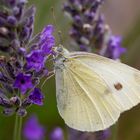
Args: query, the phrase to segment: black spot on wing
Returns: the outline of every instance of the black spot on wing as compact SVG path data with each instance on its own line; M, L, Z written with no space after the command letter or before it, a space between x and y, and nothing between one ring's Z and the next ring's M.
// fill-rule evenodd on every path
M115 83L114 86L114 88L119 91L120 90L124 87L123 86L122 84L118 82L119 83Z

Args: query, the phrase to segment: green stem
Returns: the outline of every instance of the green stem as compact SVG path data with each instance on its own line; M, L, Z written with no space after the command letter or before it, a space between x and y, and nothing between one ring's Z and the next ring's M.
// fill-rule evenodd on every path
M15 124L14 131L13 140L21 140L21 136L22 122L22 117L21 117L17 115L16 114Z
M17 139L18 127L18 120L19 118L17 114L15 117L15 122L14 131L13 140L16 140Z
M19 122L18 135L18 140L21 140L21 136L22 126L22 117L19 118Z

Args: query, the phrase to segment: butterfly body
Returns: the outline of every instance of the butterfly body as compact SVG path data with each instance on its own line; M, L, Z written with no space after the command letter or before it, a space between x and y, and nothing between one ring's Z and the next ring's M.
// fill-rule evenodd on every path
M73 52L71 53L67 51L63 50L60 56L56 58L55 64L56 82L56 92L57 104L59 112L62 117L67 125L73 128L83 131L97 131L102 130L107 128L113 124L119 119L120 113L131 108L140 102L140 72L133 68L119 62L114 61L110 59L94 54L82 52Z

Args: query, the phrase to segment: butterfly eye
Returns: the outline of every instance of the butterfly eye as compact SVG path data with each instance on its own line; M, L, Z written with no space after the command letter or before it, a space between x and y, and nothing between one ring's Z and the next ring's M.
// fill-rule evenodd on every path
M114 85L115 89L117 90L121 90L123 87L121 83L117 83L115 84Z
M57 46L57 51L58 53L62 53L63 51L63 49L60 45L58 48Z

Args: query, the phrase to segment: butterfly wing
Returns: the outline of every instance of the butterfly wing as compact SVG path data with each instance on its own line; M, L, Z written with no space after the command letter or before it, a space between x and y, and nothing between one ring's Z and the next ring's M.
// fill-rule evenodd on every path
M140 71L129 66L125 64L115 61L111 59L94 54L81 52L77 53L71 53L70 56L72 58L75 60L91 69L101 77L106 83L110 89L112 93L117 93L113 95L119 104L119 105L122 109L122 112L131 108L136 105L140 102Z
M62 117L67 125L73 128L83 131L96 131L105 129L111 125L116 122L121 112L128 109L137 104L140 100L138 91L140 91L140 72L130 67L120 63L115 62L111 60L97 55L86 53L70 53L69 56L68 61L64 62L64 67L56 70L56 77L57 103L59 112ZM134 86L131 88L132 84Z

